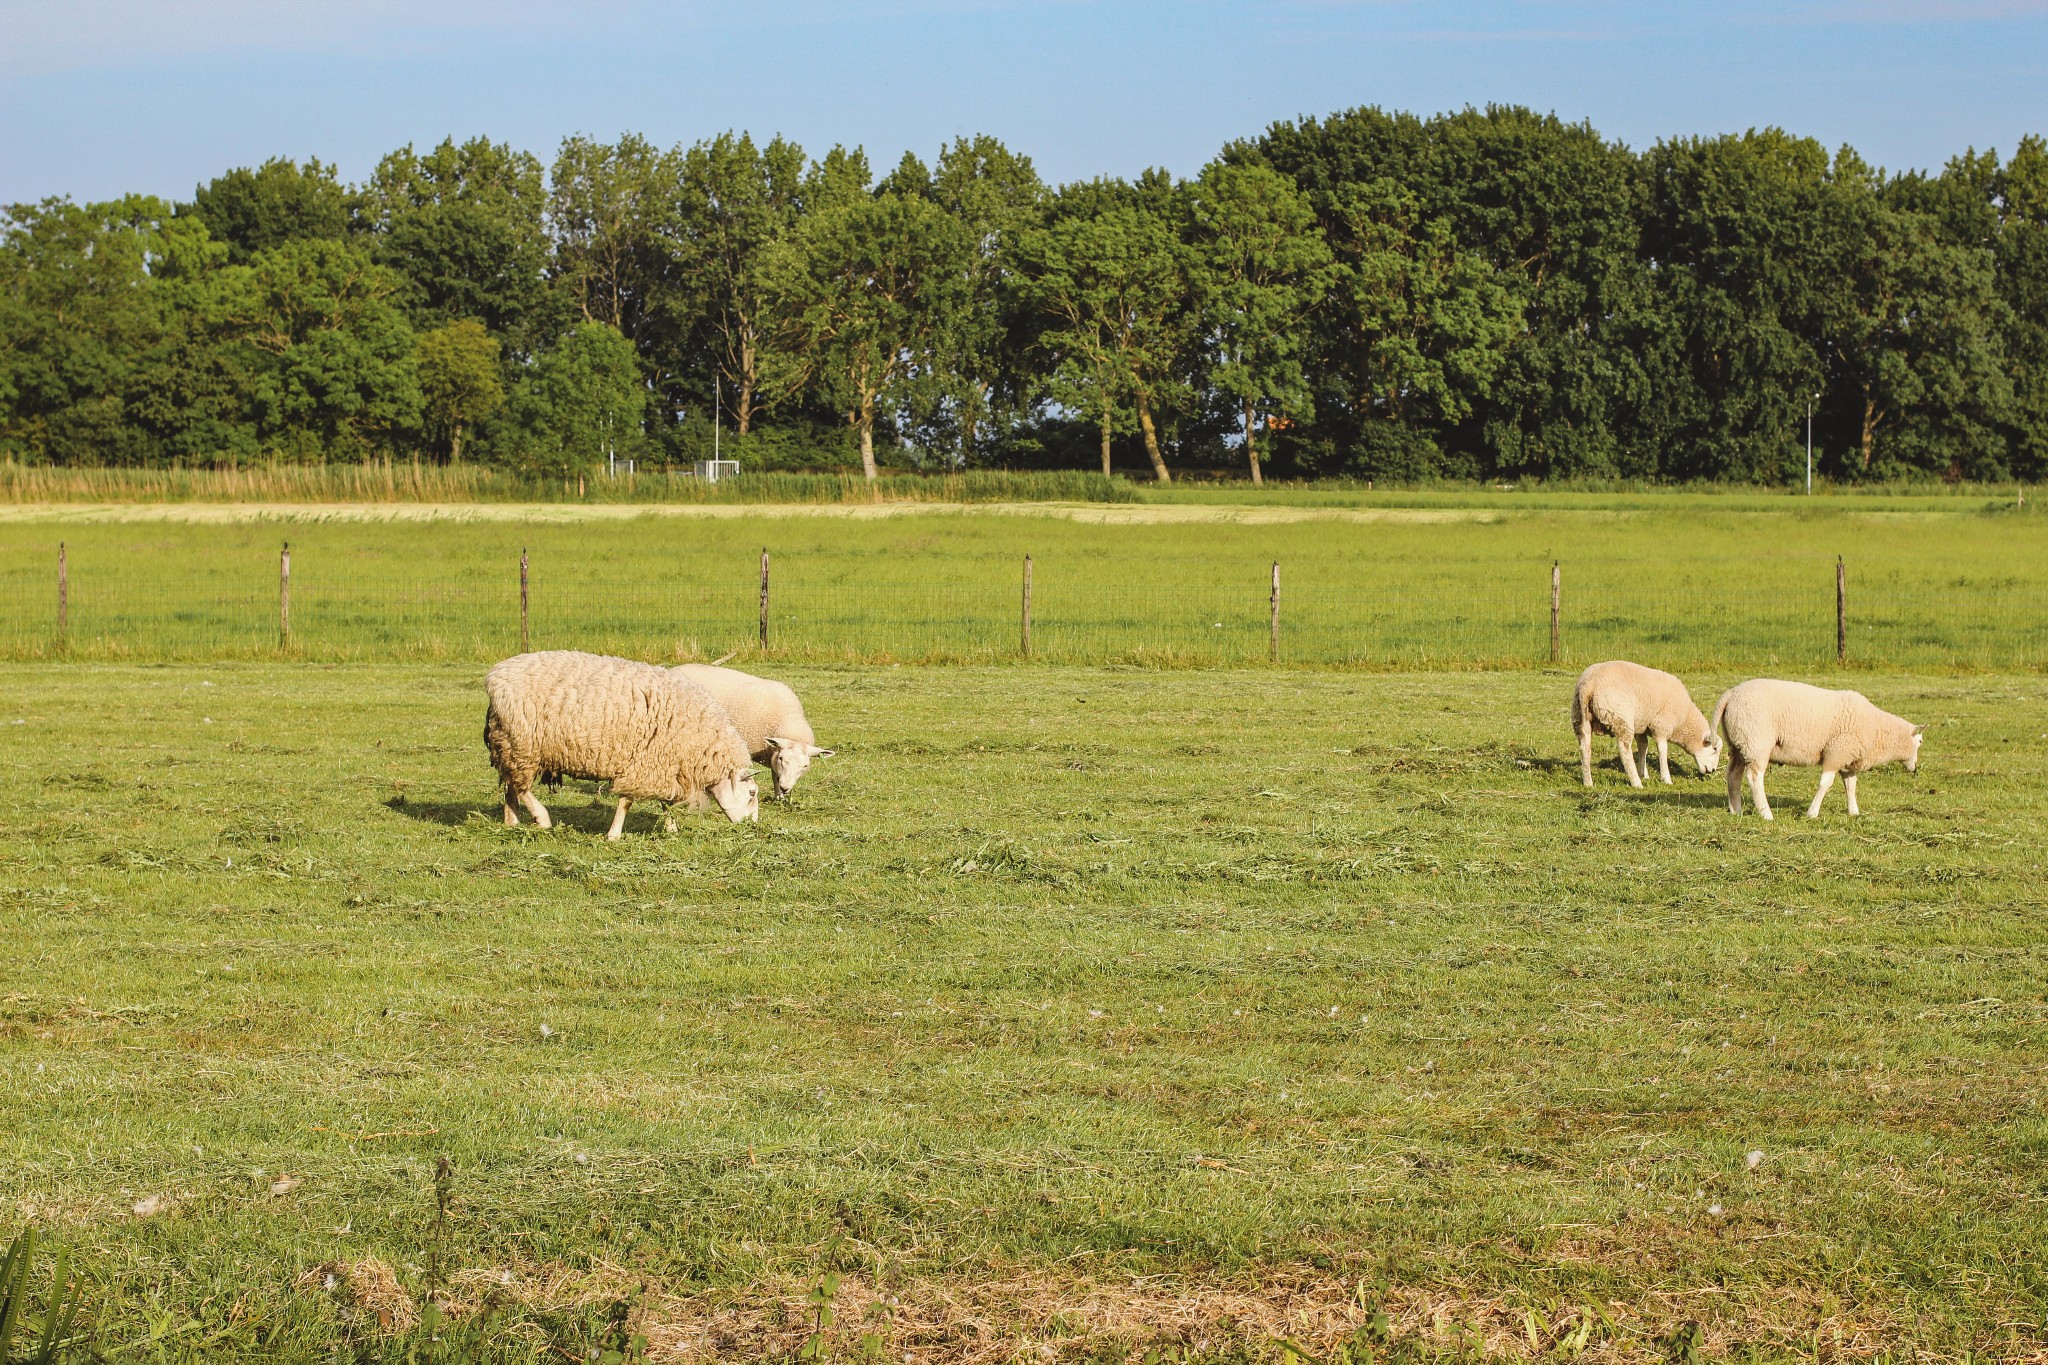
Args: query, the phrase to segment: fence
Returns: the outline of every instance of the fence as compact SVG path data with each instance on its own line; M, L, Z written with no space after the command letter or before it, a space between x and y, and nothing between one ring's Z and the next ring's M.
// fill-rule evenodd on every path
M1679 666L2038 668L2048 666L2048 574L2040 582L1932 580L1923 569L1812 561L1743 583L1744 560L1425 564L1400 575L1305 562L1244 564L1242 577L1175 578L1172 567L1133 561L943 563L935 572L877 571L866 557L794 556L738 560L716 581L618 580L572 562L512 561L429 577L326 564L283 546L269 567L199 574L167 565L82 564L62 546L45 576L16 565L0 577L0 657L158 660L239 658L491 660L525 648L578 648L658 659L738 655L799 660L1216 664L1278 663L1414 667L1575 666L1615 656Z

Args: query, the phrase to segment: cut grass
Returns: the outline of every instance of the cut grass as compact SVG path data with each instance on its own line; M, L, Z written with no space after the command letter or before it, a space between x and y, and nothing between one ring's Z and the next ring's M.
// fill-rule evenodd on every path
M844 1273L830 1349L941 1361L1179 1349L1193 1359L1276 1358L1280 1334L1322 1351L1384 1311L1397 1344L1530 1356L1578 1344L1611 1359L1660 1358L1693 1322L1710 1357L2043 1356L2048 1309L2042 852L2048 693L2038 675L1870 678L1872 699L1931 726L1922 771L1873 774L1861 821L1728 818L1719 778L1630 792L1609 759L1586 793L1564 720L1568 675L1038 669L790 668L833 758L753 829L696 819L671 838L636 811L624 844L603 844L604 808L570 788L555 832L503 829L479 741L480 684L468 666L60 665L4 667L14 800L0 819L0 881L12 932L0 968L0 1238L33 1221L73 1247L103 1337L216 1359L379 1357L435 1297L504 1359L552 1359L644 1335L658 1359L766 1356L800 1347L821 1276ZM446 1230L435 1232L434 1161L455 1163ZM1796 810L1814 775L1779 770L1772 792Z

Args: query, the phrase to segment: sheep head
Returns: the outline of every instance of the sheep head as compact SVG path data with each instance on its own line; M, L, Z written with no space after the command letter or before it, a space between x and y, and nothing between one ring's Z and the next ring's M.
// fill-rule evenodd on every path
M1718 734L1709 733L1699 747L1690 750L1702 775L1710 775L1717 770L1721 756L1723 741Z
M785 799L798 780L808 769L813 759L832 756L835 751L802 741L771 735L766 741L771 749L770 765L773 773L775 796Z
M737 823L758 821L760 800L758 786L750 769L727 775L710 788L710 794L731 821Z

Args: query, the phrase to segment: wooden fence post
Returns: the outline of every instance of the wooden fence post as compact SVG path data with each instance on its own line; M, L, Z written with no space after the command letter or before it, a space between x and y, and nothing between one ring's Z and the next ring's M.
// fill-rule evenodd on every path
M760 562L759 641L760 648L765 651L769 647L770 623L770 559L768 551L764 546Z
M1274 560L1271 570L1271 583L1269 605L1269 661L1277 664L1280 656L1280 563Z
M1032 653L1032 613L1033 567L1032 557L1027 554L1023 562L1020 651L1023 657L1030 658Z
M1845 566L1842 556L1838 555L1836 581L1836 630L1837 662L1839 666L1846 664L1845 571Z
M68 565L66 544L60 540L57 575L57 622L60 647L68 645Z
M288 646L290 637L290 558L289 541L283 543L280 561L279 641L281 649Z
M527 652L529 648L529 566L527 549L522 547L519 569L520 641L521 652Z
M1560 616L1561 594L1561 568L1559 562L1554 561L1551 579L1550 626L1550 644L1549 657L1552 664L1560 663Z

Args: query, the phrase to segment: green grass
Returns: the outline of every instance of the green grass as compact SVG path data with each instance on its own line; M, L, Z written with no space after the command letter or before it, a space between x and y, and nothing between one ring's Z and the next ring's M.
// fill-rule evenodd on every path
M660 658L714 657L757 644L761 550L771 552L771 648L783 661L998 662L1018 653L1022 559L1034 557L1034 651L1063 663L1242 664L1268 656L1271 565L1282 566L1282 659L1292 663L1378 668L1532 666L1549 660L1550 566L1562 561L1561 661L1570 664L1623 655L1669 666L1794 671L1834 666L1835 556L1847 557L1849 662L1856 669L2013 669L2048 665L2048 538L2041 515L1952 501L1941 511L1904 499L1816 507L1779 498L1771 512L1710 498L1655 501L1563 495L1563 501L1514 507L1455 501L1379 508L1161 506L1028 508L732 509L716 514L639 514L630 509L465 508L435 520L364 520L375 508L266 514L241 508L119 509L92 515L42 507L0 519L0 657L156 660L279 656L279 545L292 543L291 658L315 660L491 660L518 650L518 557L529 553L531 641ZM69 559L69 640L56 634L58 544Z
M438 1293L460 1318L444 1358L564 1360L644 1334L656 1359L788 1357L816 1317L803 1295L840 1272L832 1358L971 1359L1277 1358L1283 1333L1321 1352L1384 1306L1395 1353L1524 1355L1584 1345L1594 1359L1677 1359L1694 1322L1707 1359L2040 1358L2048 1309L2048 953L2041 882L2048 692L2037 674L1873 676L1865 690L1930 729L1922 770L1869 776L1861 821L1729 818L1718 778L1633 793L1608 758L1592 793L1578 786L1563 672L788 667L833 758L752 829L695 819L667 838L647 811L611 846L591 795L565 789L556 832L503 829L481 751L476 667L59 664L0 666L12 796L0 818L0 885L10 933L0 963L0 1241L32 1222L71 1247L95 1328L128 1359L434 1359L412 1313ZM1789 817L1810 793L1812 773L1779 771L1770 784ZM435 1216L438 1156L452 1160L445 1219ZM1691 678L1703 699L1733 677Z

